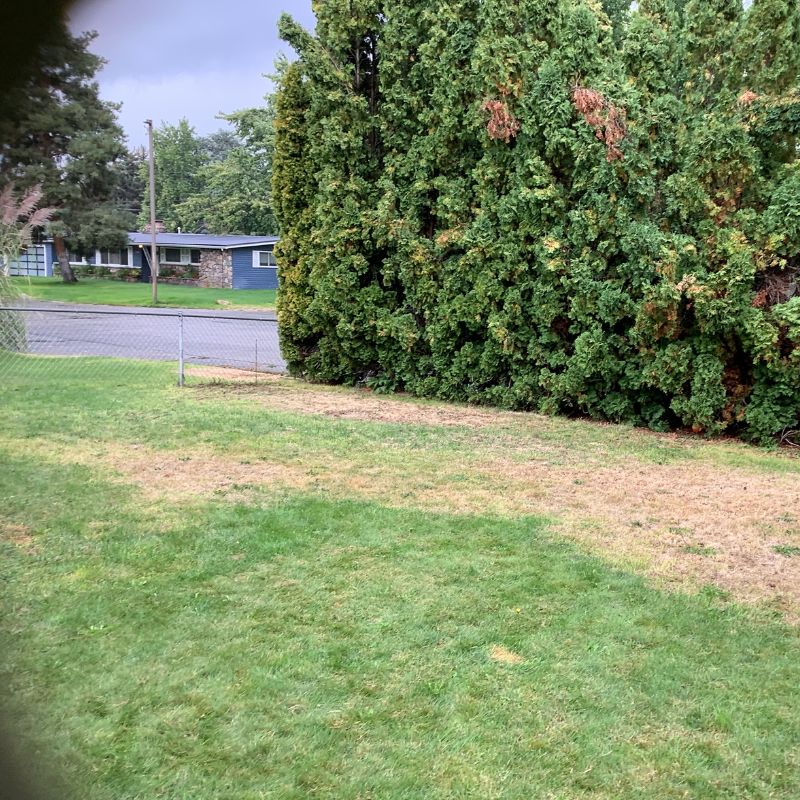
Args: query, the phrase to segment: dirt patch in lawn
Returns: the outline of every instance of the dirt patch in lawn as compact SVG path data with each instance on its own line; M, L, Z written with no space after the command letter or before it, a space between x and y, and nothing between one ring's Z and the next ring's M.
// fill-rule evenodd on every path
M336 387L313 386L278 375L260 374L256 385L252 373L246 385L208 385L200 388L217 398L219 391L237 397L244 397L278 410L320 415L337 419L366 421L408 425L448 426L462 426L472 428L531 420L531 416L518 412L507 412L450 404L428 404L410 397L386 396L366 390L343 390ZM222 372L217 376L223 381Z
M256 384L261 380L272 377L263 375L252 370L228 368L209 365L200 365L194 364L185 366L185 379L190 383L198 383L202 385L210 381L212 385L229 384Z
M20 550L30 555L36 554L38 551L35 541L30 529L24 525L11 523L6 521L0 521L0 540L8 542L16 547Z

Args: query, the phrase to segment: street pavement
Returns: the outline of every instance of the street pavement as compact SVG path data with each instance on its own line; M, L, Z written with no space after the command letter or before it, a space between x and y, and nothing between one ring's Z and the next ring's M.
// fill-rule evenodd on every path
M28 352L46 355L101 356L150 360L178 360L179 346L182 337L185 363L198 364L282 373L286 366L280 353L275 312L257 312L186 309L163 309L40 302L31 300L22 306L27 330Z

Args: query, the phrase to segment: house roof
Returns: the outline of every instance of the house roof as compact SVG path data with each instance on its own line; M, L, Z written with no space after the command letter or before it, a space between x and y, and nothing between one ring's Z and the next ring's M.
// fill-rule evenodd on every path
M278 240L277 236L214 235L206 234L172 233L156 233L156 243L159 246L184 247L199 249L232 249L275 244ZM151 233L129 232L129 241L131 245L149 246L151 242Z

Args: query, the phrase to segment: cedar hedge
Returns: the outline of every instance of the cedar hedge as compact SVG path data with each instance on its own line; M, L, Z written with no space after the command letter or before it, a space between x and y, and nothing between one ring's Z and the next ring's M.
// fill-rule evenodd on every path
M643 0L630 12L626 3L585 0L329 0L318 5L315 36L283 16L280 31L300 57L283 70L278 98L272 196L281 230L278 308L283 349L292 372L316 381L370 384L439 398L632 422L661 430L682 427L711 434L725 431L763 442L800 425L800 89L800 10L791 0L757 0L746 10L738 0Z

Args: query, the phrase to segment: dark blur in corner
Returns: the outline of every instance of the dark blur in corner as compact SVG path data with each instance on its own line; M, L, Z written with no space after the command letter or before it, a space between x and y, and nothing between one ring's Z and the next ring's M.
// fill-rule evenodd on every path
M57 40L65 28L67 10L74 4L68 0L0 0L0 30L4 39L0 51L0 116L7 117L13 112L14 90L25 82L31 71L36 69L38 47ZM10 711L11 705L3 702L5 698L0 695L0 800L43 800L60 795L64 787L55 788L44 764L46 755L21 744L15 730L15 714ZM58 732L47 733L40 731L38 737L46 749L48 740Z
M13 103L13 89L24 82L31 69L35 69L38 46L58 39L65 24L68 9L76 4L70 0L0 0L0 31L3 37L0 49L0 115L6 116L10 109L8 104Z
M13 715L9 713L9 707L0 701L0 800L50 800L59 796L51 782L45 775L49 771L41 766L42 754L31 749L30 745L23 746L13 731Z

